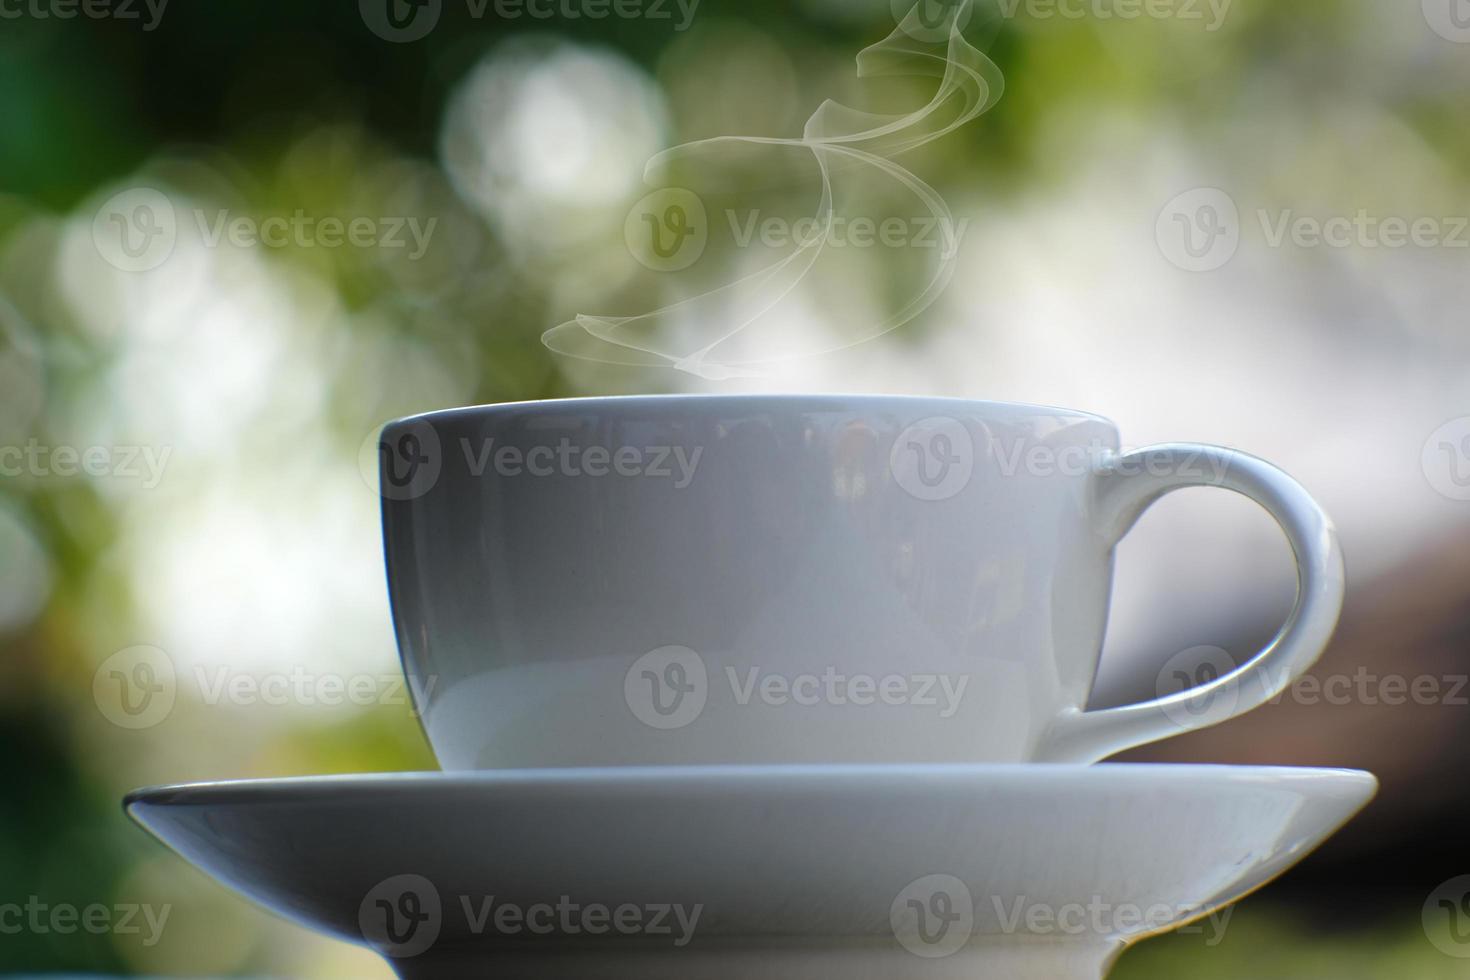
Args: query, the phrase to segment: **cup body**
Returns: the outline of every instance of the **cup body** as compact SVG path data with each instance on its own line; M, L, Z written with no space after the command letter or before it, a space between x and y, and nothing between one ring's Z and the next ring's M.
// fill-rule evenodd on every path
M1111 579L1112 544L1093 527L1096 459L1117 453L1117 429L1096 415L1033 406L889 396L757 396L620 397L493 405L416 416L385 426L379 444L389 588L403 663L430 742L445 769L666 764L1026 762L1034 758L1060 713L1085 704L1099 658Z

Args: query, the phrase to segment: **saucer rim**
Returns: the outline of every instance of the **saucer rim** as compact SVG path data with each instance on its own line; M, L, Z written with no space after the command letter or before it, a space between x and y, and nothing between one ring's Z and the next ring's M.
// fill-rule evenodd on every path
M122 798L123 810L134 819L138 807L238 804L265 798L275 802L313 802L329 791L412 793L448 787L463 789L611 789L641 786L652 789L727 788L744 783L769 787L773 782L826 791L838 788L861 790L910 782L942 786L978 780L1021 783L1047 778L1103 783L1134 780L1155 786L1159 780L1182 784L1236 783L1258 789L1275 781L1299 790L1306 781L1325 795L1361 796L1360 809L1375 797L1381 784L1375 775L1364 770L1334 767L1153 763L1056 764L994 763L986 764L831 764L573 767L449 771L426 770L328 774L199 781L149 785L133 789Z

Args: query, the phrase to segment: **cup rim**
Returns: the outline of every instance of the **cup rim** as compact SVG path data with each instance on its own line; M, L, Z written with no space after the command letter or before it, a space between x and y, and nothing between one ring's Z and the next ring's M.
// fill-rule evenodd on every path
M820 392L765 393L658 393L537 399L485 403L433 410L392 419L384 427L415 423L445 423L508 413L553 413L564 410L591 410L599 407L618 408L665 406L695 402L706 403L750 404L752 411L768 411L779 403L809 409L852 403L853 408L859 407L858 403L918 406L931 404L940 414L946 406L954 413L1000 413L1021 416L1065 416L1102 423L1117 432L1118 426L1112 419L1097 413L1065 407L1012 401L973 399L949 396L927 396L907 394Z

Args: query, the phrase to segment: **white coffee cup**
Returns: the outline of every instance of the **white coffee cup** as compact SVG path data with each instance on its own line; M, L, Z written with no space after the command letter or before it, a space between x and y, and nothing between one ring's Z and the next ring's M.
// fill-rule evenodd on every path
M1021 405L906 397L737 395L598 398L482 406L421 415L387 424L378 442L389 585L402 660L431 744L445 769L649 764L1095 761L1120 750L1228 719L1280 693L1317 659L1337 620L1344 588L1341 554L1329 520L1296 482L1258 458L1219 447L1173 444L1121 454L1114 425L1084 412ZM1276 639L1242 667L1190 690L1123 707L1085 711L1104 635L1115 545L1148 505L1173 489L1214 485L1250 496L1277 519L1295 554L1300 582L1294 608Z

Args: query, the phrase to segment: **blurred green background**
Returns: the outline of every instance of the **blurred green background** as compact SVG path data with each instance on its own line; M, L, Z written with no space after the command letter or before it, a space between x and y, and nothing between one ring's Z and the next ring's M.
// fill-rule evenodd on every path
M740 261L718 250L684 276L649 274L624 240L625 218L644 194L643 163L665 146L719 134L795 137L823 99L916 106L934 87L899 82L875 91L854 78L854 56L895 29L888 0L706 0L660 17L533 16L520 6L390 2L401 15L437 13L421 37L396 36L379 3L97 5L0 1L0 657L0 900L171 906L163 935L0 934L0 969L16 972L387 977L377 959L267 916L205 879L128 824L117 803L133 786L189 780L432 768L432 758L397 681L371 480L375 426L395 416L461 404L638 391L874 390L1068 404L1114 416L1130 445L1184 438L1232 444L1270 458L1302 479L1341 523L1353 578L1347 618L1322 670L1457 678L1470 668L1470 505L1462 496L1470 386L1466 213L1470 215L1470 5L1454 0L1405 4L1179 0L1141 17L1127 0L995 1L970 27L1006 78L1005 96L983 116L904 159L967 222L953 283L912 323L860 344L865 305L889 310L912 290L916 269L870 256L805 294L777 325L792 352L841 347L735 381L560 357L540 334L580 313L639 313L732 277ZM1220 943L1198 933L1153 940L1124 956L1117 977L1463 977L1470 966L1429 941L1420 908L1439 883L1470 870L1463 705L1386 705L1361 696L1343 704L1287 702L1136 758L1364 766L1384 778L1384 795L1359 822L1285 880L1242 903ZM1096 703L1152 696L1159 667L1177 651L1208 643L1241 660L1274 631L1291 598L1290 562L1269 521L1246 505L1187 493L1152 512L1121 550L1117 604ZM109 695L112 671L137 664L137 647L162 650L176 672L167 716L139 720ZM177 224L165 259L117 250L116 217L146 237L145 195L161 194ZM260 229L273 218L314 230L274 242L211 234L239 218ZM1279 232L1301 218L1355 222L1341 245ZM1429 222L1422 240L1393 245L1383 219ZM332 245L326 221L368 220L364 240ZM360 681L361 698L321 687L323 677Z

